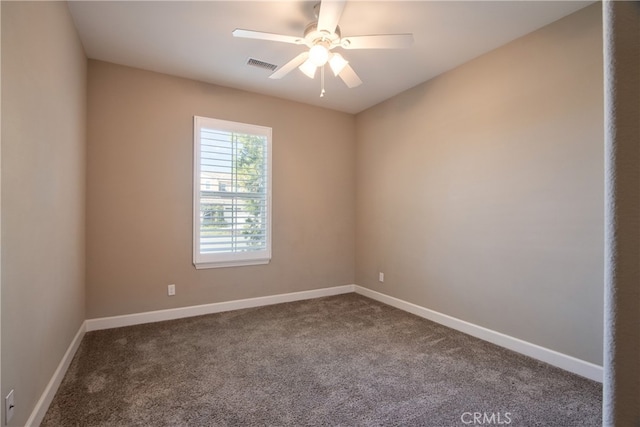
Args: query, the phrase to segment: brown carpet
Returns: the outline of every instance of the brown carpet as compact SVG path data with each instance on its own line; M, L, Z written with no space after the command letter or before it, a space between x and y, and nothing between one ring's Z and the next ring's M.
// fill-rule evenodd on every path
M489 425L580 427L601 425L601 385L356 294L337 296L137 326L87 333L45 417L42 426L244 426L355 425L444 426Z

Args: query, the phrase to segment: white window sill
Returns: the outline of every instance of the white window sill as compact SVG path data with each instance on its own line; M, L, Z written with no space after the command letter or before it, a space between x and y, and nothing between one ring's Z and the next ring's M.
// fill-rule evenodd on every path
M227 267L235 267L257 265L264 265L270 263L270 258L263 259L239 260L228 261L210 262L200 262L194 263L195 268L199 270L200 269L220 268Z

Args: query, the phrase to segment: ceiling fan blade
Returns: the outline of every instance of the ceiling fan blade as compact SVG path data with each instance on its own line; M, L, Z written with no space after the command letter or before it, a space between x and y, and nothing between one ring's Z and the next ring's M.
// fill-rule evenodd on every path
M358 86L362 84L362 82L353 69L348 63L338 75L349 88L353 88Z
M407 48L411 46L414 43L413 34L391 34L387 35L375 35L359 36L343 37L341 41L341 46L346 49L384 49Z
M323 0L320 5L320 9L318 19L317 29L321 31L325 30L333 34L335 31L344 8L346 0Z
M253 39L266 40L273 41L296 44L303 44L305 39L298 37L278 34L255 31L251 30L241 29L235 29L232 33L234 37L248 38Z
M302 63L306 61L309 55L308 51L304 51L293 59L281 67L268 77L271 79L279 79L283 77L291 71L302 64Z

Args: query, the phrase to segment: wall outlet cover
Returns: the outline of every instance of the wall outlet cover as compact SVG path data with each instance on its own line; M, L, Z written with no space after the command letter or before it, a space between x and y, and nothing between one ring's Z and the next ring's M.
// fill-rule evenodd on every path
M175 284L171 284L169 285L168 286L168 296L174 296L176 291L175 288Z

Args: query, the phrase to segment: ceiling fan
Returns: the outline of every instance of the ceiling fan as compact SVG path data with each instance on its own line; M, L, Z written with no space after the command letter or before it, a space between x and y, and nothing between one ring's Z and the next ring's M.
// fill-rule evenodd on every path
M362 82L349 63L340 53L332 52L333 48L354 49L378 49L409 48L413 43L413 34L364 35L360 36L342 36L338 23L347 0L324 0L314 6L314 10L317 20L308 24L302 37L278 34L242 29L236 29L231 33L236 37L256 39L288 43L300 45L306 45L308 49L301 53L270 75L270 79L280 79L297 67L306 75L313 79L319 67L321 71L322 88L320 96L324 96L324 66L328 63L335 76L339 76L350 89L359 86Z

